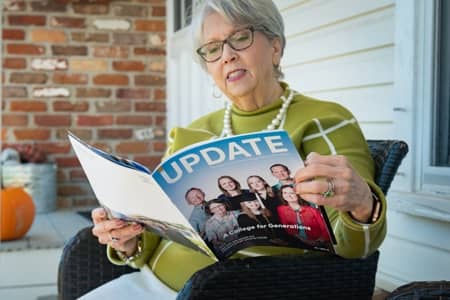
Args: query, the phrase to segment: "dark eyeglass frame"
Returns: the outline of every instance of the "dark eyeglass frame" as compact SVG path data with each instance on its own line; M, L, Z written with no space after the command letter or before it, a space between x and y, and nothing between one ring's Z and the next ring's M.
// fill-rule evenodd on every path
M231 34L224 40L220 41L214 41L204 44L196 50L197 53L205 62L210 63L218 61L221 57L222 57L223 53L224 44L228 44L233 50L237 51L241 51L247 49L253 45L254 41L254 32L256 31L253 26L249 26L244 28L235 31ZM251 34L250 36L251 40L248 46L241 48L236 48L230 40L235 34L246 30L249 30ZM209 45L214 44L219 44L220 42L220 54L216 59L210 60L206 59L205 53L201 50Z

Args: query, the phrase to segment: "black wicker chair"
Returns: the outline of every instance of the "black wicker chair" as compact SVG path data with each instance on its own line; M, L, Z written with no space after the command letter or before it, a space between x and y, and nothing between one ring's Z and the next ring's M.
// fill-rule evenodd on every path
M259 257L229 260L217 263L195 273L180 292L177 299L201 300L250 299L371 299L373 293L379 253L378 251L366 259L346 259L332 255L315 254L300 256ZM69 241L64 248L59 267L58 282L59 299L69 300L74 299L95 288L119 276L136 270L124 266L120 267L112 264L107 260L105 246L99 244L97 240L91 235L91 228L85 228ZM386 194L401 162L408 151L407 144L401 141L391 140L368 140L369 147L376 164L376 181L382 190Z

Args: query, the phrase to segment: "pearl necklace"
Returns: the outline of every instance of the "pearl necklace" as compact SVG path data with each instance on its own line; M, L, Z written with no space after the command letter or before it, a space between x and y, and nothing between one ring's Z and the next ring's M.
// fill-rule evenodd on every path
M290 90L287 99L284 95L280 97L282 98L283 103L278 112L275 118L269 124L265 130L269 131L278 128L278 129L282 128L286 119L287 110L293 98L294 94L293 90ZM232 103L228 102L225 109L223 123L223 128L221 136L224 137L228 137L233 136L231 121L231 113Z

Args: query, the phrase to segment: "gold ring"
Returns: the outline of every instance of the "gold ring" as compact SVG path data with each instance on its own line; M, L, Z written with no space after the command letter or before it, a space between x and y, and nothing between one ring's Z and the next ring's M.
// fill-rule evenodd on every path
M327 192L326 190L323 194L322 192L323 197L327 198L332 197L333 197L335 193L334 190L334 184L332 179L327 179L328 187Z

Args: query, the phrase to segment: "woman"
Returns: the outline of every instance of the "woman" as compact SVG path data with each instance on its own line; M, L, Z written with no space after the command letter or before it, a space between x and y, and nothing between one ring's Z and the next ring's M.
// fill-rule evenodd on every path
M247 193L241 197L241 213L238 217L238 223L240 228L255 228L252 230L245 230L241 232L240 236L258 236L267 237L268 239L273 238L274 233L269 224L273 224L272 215L270 211L266 208L263 208L260 203L255 194L251 193Z
M251 193L255 193L260 200L263 206L268 209L271 213L275 223L276 221L277 217L277 207L282 203L274 192L272 188L261 176L257 175L252 175L247 178L247 184Z
M240 204L238 200L237 201L237 196L241 195L244 193L248 193L249 191L241 188L241 184L236 179L232 177L227 175L223 175L218 178L217 183L218 187L223 193L217 197L220 200L227 203L231 208L233 210L240 210Z
M227 237L229 233L237 229L239 225L235 215L228 211L227 205L220 200L214 199L207 202L206 207L208 213L212 216L206 221L205 225L205 229L206 239L210 242L216 247L221 245L227 241Z
M374 166L364 137L352 114L338 104L316 100L293 91L288 84L280 81L282 75L280 64L285 45L284 27L282 18L277 8L271 0L204 0L192 24L195 46L199 62L223 93L232 102L226 108L206 115L195 121L186 128L174 128L169 135L168 155L192 144L216 137L282 128L287 131L305 161L305 167L294 172L296 193L309 202L326 207L337 239L336 252L344 257L363 257L375 251L380 245L386 233L385 218L386 205L384 195L374 182ZM102 209L95 209L92 214L94 223L93 234L98 237L100 243L108 245L108 257L118 265L126 262L118 256L129 257L127 264L136 267L149 267L146 289L154 290L164 286L176 293L193 273L214 262L204 255L158 237L142 230L141 226L130 226L118 220L108 220ZM287 254L303 254L304 250L296 249L263 247L244 249L253 255L270 255L281 252ZM136 282L134 276L112 282L107 290L111 292L113 286L119 291L124 285L126 290ZM377 199L381 199L381 212L376 219L372 212ZM167 299L171 296L163 295L153 299ZM326 180L312 180L323 176ZM175 272L171 266L177 266ZM138 247L140 240L142 247Z
M285 185L280 188L280 193L283 204L277 208L279 217L281 224L290 225L296 225L285 228L286 232L292 236L298 238L307 243L314 244L330 240L330 239L326 225L322 216L318 209L311 206L297 195L293 187L289 185Z

